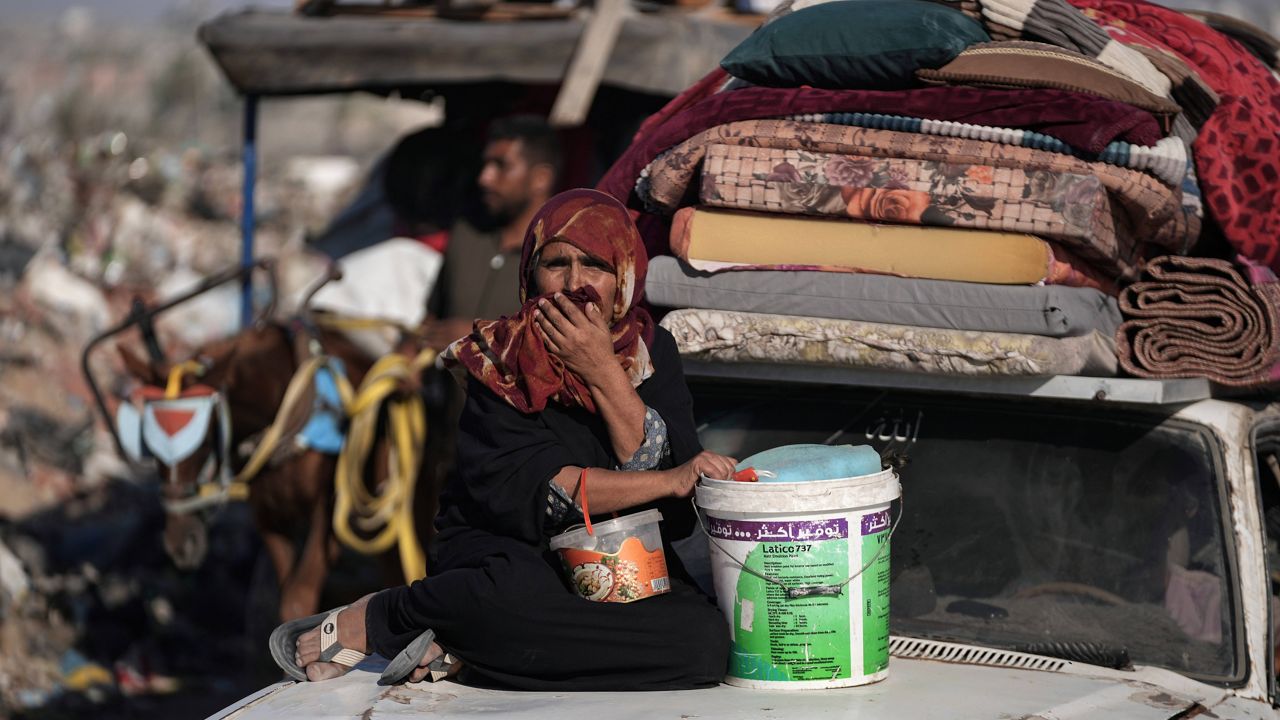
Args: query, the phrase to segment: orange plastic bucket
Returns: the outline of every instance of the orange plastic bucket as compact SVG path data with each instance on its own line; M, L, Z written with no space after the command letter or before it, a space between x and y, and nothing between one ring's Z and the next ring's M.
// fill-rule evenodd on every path
M559 554L573 590L590 601L626 603L670 592L670 582L659 527L662 516L656 509L642 512L595 524L591 527L572 529L550 539L550 548Z

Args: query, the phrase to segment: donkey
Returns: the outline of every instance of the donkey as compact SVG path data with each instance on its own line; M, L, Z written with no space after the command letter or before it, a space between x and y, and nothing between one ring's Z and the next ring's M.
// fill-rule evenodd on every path
M292 377L306 357L303 344L310 336L293 334L287 326L273 322L262 322L229 339L210 343L193 354L199 367L196 387L184 382L181 373L176 376L183 393L201 394L217 390L225 404L228 457L220 457L216 427L208 432L197 449L171 466L161 466L165 479L162 492L168 509L196 495L201 475L213 465L229 462L234 473L244 464L244 453L237 452L272 424ZM266 466L248 483L248 502L280 585L280 617L285 621L317 613L323 583L337 556L338 546L331 529L336 455L305 449L296 449ZM165 548L177 566L188 569L200 565L206 551L202 518L190 512L167 511L164 535ZM342 334L321 332L317 338L328 355L340 359L351 382L357 385L373 363ZM149 362L123 346L117 348L128 372L147 386L162 387L175 379L171 367ZM294 538L305 533L301 551L295 551Z

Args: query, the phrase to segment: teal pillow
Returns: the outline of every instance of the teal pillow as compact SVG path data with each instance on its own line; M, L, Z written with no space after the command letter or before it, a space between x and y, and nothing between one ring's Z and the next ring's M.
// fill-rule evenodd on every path
M979 23L956 10L923 0L839 0L802 9L781 17L757 30L726 56L720 65L727 73L758 85L774 87L809 86L828 89L900 89L916 86L915 70L940 68L970 45L991 40Z

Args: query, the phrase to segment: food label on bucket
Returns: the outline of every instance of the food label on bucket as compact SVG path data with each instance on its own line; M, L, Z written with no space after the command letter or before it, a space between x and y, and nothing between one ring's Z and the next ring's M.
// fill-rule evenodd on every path
M654 551L647 551L639 538L631 537L623 542L617 553L609 554L573 548L562 548L559 552L572 586L579 595L591 601L625 603L669 592L670 584L664 553L661 547Z
M837 681L875 674L887 668L889 555L887 546L873 565L835 596L819 595L788 599L786 589L747 571L738 572L732 620L734 640L730 663L730 677L762 682ZM841 585L888 541L889 517L887 511L854 518L841 517L810 520L753 521L710 517L707 531L752 570L790 588Z

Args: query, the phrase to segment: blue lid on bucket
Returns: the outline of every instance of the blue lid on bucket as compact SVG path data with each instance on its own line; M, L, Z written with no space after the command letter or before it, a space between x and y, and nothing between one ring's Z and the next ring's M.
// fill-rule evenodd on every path
M761 482L800 482L858 477L880 472L882 468L880 454L869 445L847 445L795 444L778 447L755 454L739 462L735 470L754 468Z

